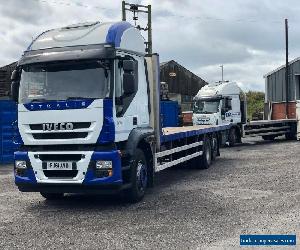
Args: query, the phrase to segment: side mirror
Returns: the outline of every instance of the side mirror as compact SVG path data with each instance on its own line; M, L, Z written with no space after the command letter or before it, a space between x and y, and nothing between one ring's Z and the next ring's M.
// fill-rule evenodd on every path
M13 101L18 102L19 90L19 82L17 81L13 81L11 85L11 98Z
M126 95L130 95L136 92L135 81L135 76L132 74L128 73L124 73L123 76L123 86L124 94Z
M18 70L14 70L11 75L11 81L18 81L19 79L19 71Z
M131 60L123 60L123 70L129 72L133 72L135 69L135 61Z
M224 115L225 117L225 113L228 111L226 107L225 109L224 106L221 110L221 115Z

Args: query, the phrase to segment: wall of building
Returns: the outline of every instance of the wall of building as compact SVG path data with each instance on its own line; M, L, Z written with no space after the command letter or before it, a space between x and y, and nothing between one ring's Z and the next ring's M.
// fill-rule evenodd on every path
M265 102L286 102L286 94L285 71L285 67L280 67L279 69L266 76L266 97ZM288 99L290 101L300 100L300 59L290 63L289 70Z

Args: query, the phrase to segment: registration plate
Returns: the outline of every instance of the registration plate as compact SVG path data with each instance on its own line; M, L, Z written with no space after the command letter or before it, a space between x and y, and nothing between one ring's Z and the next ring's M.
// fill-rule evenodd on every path
M71 170L75 168L76 170L76 165L75 165L71 162L46 162L46 164L44 164L44 168L46 167L47 170Z

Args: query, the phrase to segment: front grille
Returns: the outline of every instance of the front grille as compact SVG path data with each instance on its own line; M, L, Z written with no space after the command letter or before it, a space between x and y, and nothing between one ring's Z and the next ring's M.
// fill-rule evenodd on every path
M73 129L80 129L89 128L91 126L91 122L76 122L72 123L73 125ZM31 130L43 130L43 125L41 124L30 124L29 126Z
M88 136L88 132L63 132L61 133L33 133L32 135L34 139L40 139L38 140L49 139L74 139L85 138Z
M77 176L78 172L78 170L45 170L43 171L45 176L49 178L73 178Z
M56 162L63 161L78 161L85 157L81 154L41 154L39 155L35 155L35 157L40 159L42 161L58 161Z

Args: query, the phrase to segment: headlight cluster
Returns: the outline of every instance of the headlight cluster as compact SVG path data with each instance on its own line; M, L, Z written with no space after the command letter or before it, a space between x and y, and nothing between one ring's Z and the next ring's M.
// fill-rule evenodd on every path
M109 177L113 175L112 162L112 161L97 160L95 166L95 173L98 178L100 178Z
M97 171L98 169L103 170L112 169L112 161L96 161L96 167Z
M16 169L26 169L27 168L26 161L23 161L17 160L16 159L15 164Z
M15 171L16 175L20 176L24 176L25 174L26 168L27 170L27 165L26 161L20 160L16 160L15 163Z

